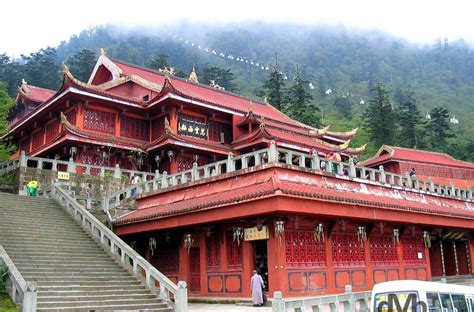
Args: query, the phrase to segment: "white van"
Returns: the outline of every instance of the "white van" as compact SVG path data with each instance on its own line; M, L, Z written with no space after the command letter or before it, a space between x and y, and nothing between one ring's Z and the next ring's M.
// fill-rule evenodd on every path
M451 284L410 280L398 280L376 284L372 291L372 299L370 311L373 312L474 312L474 287Z

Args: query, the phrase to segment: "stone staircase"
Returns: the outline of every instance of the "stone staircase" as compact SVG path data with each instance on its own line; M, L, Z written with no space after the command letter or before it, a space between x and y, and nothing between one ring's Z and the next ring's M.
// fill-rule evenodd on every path
M0 193L0 242L26 281L34 281L38 284L37 311L134 311L173 311L140 281L120 265L71 219L69 215L52 199L29 197Z

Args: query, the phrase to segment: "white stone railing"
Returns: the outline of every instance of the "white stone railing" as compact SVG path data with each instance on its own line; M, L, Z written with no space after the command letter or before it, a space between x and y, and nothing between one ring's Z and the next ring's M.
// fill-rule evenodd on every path
M120 238L92 215L70 195L56 184L51 189L43 191L45 196L54 198L62 205L72 218L103 247L111 252L124 267L132 269L133 274L140 278L144 278L147 286L151 289L155 289L157 281L159 284L159 295L162 300L172 306L176 312L187 312L188 308L187 301L187 284L183 281L179 281L177 285L155 268Z
M464 189L458 188L453 185L444 185L436 184L431 180L424 181L410 178L409 174L404 176L385 171L381 165L378 169L356 166L351 158L348 162L340 162L320 157L315 153L311 155L286 149L278 148L273 144L268 148L235 157L231 154L224 160L198 167L194 162L193 169L170 175L165 172L158 174L152 179L126 188L104 198L102 205L105 212L121 205L122 201L133 197L137 194L147 193L186 183L224 174L266 163L281 163L311 170L318 173L333 174L335 178L352 179L360 182L373 184L405 190L425 193L440 196L447 196L470 201L474 198L472 189Z
M274 294L272 304L272 312L280 312L293 311L297 312L312 311L327 311L336 312L340 311L349 312L369 312L370 306L370 300L371 292L352 292L352 286L346 284L345 289L345 293L327 296L309 297L302 299L283 299L281 291L275 291Z
M128 178L129 178L135 175L139 176L144 180L154 179L158 174L157 172L149 172L134 170L120 168L118 164L114 167L101 166L97 165L92 165L75 162L70 157L69 161L28 156L22 151L19 158L15 160L0 162L0 176L5 174L20 167L26 167L40 169L45 169L55 171L63 171L71 173L80 173L88 175L111 176L117 179L121 179L124 174Z
M0 245L0 262L2 261L6 266L8 270L8 278L6 284L7 291L14 303L21 305L23 312L35 312L37 304L37 284L34 282L26 282L11 259L6 252L2 245Z

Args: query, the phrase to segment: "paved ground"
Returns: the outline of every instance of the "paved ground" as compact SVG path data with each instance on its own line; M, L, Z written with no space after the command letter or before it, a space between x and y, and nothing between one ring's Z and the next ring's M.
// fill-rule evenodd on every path
M268 312L272 311L272 307L254 307L249 305L227 304L219 304L197 303L189 303L189 312L215 312L219 311L234 312Z

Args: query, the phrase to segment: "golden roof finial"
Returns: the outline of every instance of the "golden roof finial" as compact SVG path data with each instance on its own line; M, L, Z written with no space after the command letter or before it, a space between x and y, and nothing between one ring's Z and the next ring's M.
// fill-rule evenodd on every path
M339 146L340 149L347 149L349 145L350 141L349 139L348 141L347 141L344 143L340 145Z
M106 56L106 53L104 48L100 48L100 55L102 56Z
M63 62L62 64L62 68L63 74L68 75L66 76L72 77L72 75L70 71L69 70L68 66Z
M189 77L188 80L189 81L195 83L199 83L198 78L198 77L195 71L195 67L193 66L192 72L191 72Z

